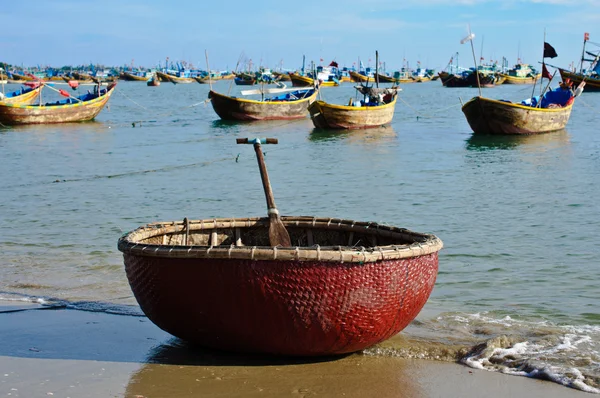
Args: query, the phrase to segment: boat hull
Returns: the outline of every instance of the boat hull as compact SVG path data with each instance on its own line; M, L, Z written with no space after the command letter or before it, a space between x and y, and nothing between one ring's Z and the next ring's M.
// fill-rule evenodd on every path
M236 85L253 85L256 83L256 79L252 76L248 75L239 75L234 77L234 81Z
M289 76L293 87L313 87L314 85L314 81L312 78L295 73L290 73Z
M523 135L544 133L564 129L569 120L573 104L558 108L534 108L517 104L494 100L482 97L475 97L463 105L462 110L473 132L479 134L492 134Z
M140 81L147 82L152 77L148 76L139 76L126 72L121 72L120 77L122 80L129 81Z
M378 79L380 83L399 83L399 80L401 79L396 79L393 77L381 74L376 74L376 78Z
M532 84L536 82L541 76L541 75L525 77L512 76L504 74L501 74L501 77L504 78L503 84Z
M187 84L192 83L196 81L194 78L180 77L175 76L165 73L157 71L155 73L162 82L170 82L180 84Z
M273 75L275 76L277 80L282 81L290 81L291 79L289 74L281 72L273 71Z
M395 247L396 254L404 251L406 255L389 258L387 253L395 251L389 246L381 246L374 251L374 257L363 256L360 249L349 247L331 249L320 239L329 234L338 236L346 242L361 230L380 231L382 226L372 223L367 226L344 220L302 218L295 222L289 217L281 217L293 240L306 240L309 236L322 246L275 249L248 242L240 246L229 245L239 232L244 240L260 235L268 240L268 219L207 220L190 222L188 231L193 229L192 223L224 227L211 238L209 230L200 243L190 246L182 245L181 241L168 244L153 242L167 242L173 239L167 231L181 231L183 224L154 228L150 226L132 232L119 240L118 247L124 254L125 271L132 290L142 310L150 320L162 329L184 340L204 346L231 351L301 356L336 355L362 350L393 336L406 327L419 313L432 291L438 271L438 251L443 247L440 240L431 235L425 240ZM252 232L246 235L229 226L235 224L249 227ZM391 227L383 227L397 230L407 238L412 232ZM159 231L161 236L147 237ZM140 243L135 234L144 238ZM225 239L217 245L212 243Z
M600 91L600 77L594 77L588 76L578 73L574 73L563 69L559 69L562 80L570 79L573 83L576 88L585 78L585 92L596 92Z
M27 91L22 94L9 97L8 96L1 100L0 103L9 104L21 104L25 105L33 103L39 96L41 88L41 86Z
M305 118L310 104L315 101L317 94L316 89L313 93L309 93L307 97L298 100L290 101L259 101L247 99L231 97L212 91L209 92L209 97L214 110L221 119L226 120L257 121L255 120L284 120Z
M7 125L36 124L66 123L75 122L81 122L93 120L105 106L114 91L114 85L108 87L106 94L88 101L62 105L34 105L10 104L0 103L0 123Z
M310 105L308 109L313 123L317 128L332 129L362 129L379 127L391 123L395 111L396 97L394 97L393 101L387 104L379 106L365 106L359 107L328 104L323 101L316 101Z
M373 82L376 80L372 77L369 77L353 71L350 71L349 73L352 79L352 81L357 82Z

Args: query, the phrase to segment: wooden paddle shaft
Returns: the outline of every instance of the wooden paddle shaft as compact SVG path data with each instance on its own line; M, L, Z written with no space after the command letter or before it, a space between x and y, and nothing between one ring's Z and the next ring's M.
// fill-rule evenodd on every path
M274 138L251 139L245 138L236 139L237 144L253 144L256 154L266 199L269 217L273 214L278 215L274 199L274 196L271 187L261 147L261 143L268 144L277 144L278 140Z
M254 147L257 157L261 177L266 198L267 205L268 209L268 213L270 217L273 212L277 212L273 194L268 175L260 143L256 142L258 143L254 143Z

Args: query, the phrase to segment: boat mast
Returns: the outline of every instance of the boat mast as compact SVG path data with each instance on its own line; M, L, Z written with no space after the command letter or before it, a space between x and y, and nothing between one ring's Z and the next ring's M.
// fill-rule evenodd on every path
M585 50L586 42L588 38L587 34L584 34L584 38L582 54L579 73L582 74L583 72L583 64L585 56Z
M481 86L479 76L478 67L474 50L473 40L474 36L475 35L471 32L470 27L470 25L468 29L469 33L468 40L470 43L473 58L475 67L475 71L474 71L476 78L478 88L479 92L479 97L482 97Z
M459 67L460 69L459 64L459 54L460 53L456 52L456 71L454 73L458 74L460 72Z
M379 82L378 65L378 52L376 49L376 70L375 75L376 87L379 88Z

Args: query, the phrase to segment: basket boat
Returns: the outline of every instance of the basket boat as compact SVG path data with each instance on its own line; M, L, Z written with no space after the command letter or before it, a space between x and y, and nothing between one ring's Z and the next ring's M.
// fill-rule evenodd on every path
M184 340L207 347L231 351L301 356L333 355L359 351L380 342L400 332L417 316L432 291L438 271L438 252L444 244L435 236L370 222L301 216L285 216L280 218L290 235L292 247L272 247L269 242L269 218L249 218L190 220L151 223L126 234L119 239L118 249L123 252L126 274L132 290L142 310L153 323L169 333Z

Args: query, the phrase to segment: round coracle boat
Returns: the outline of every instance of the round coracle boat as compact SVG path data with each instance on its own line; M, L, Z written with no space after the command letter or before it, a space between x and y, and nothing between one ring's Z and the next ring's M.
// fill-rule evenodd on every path
M283 216L281 221L289 233L291 247L272 246L269 239L269 218L252 218L189 220L147 224L119 238L118 248L123 252L126 274L133 292L141 308L150 320L162 329L184 340L208 347L233 351L305 356L340 354L362 350L397 334L417 316L432 291L438 271L438 253L443 243L436 236L369 222L313 217Z

